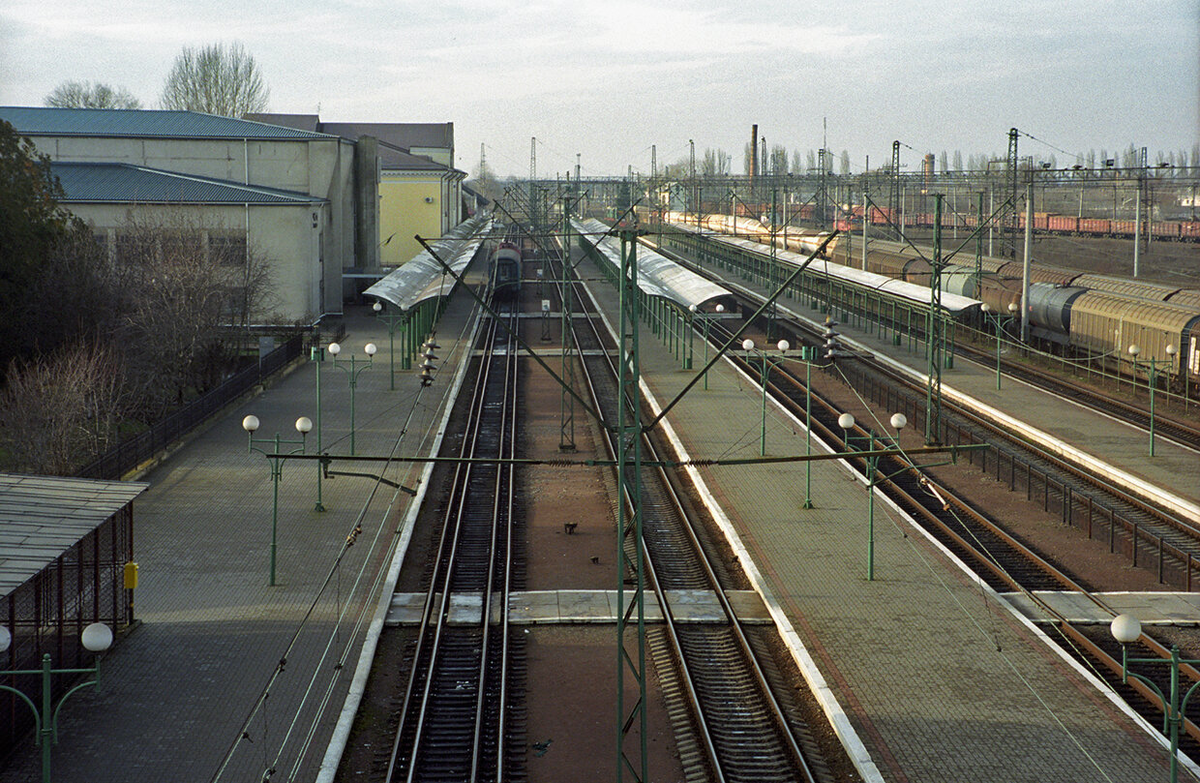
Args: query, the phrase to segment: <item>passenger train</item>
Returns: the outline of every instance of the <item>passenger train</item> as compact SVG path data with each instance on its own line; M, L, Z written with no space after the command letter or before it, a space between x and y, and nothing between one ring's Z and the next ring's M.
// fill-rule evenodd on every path
M1159 374L1164 373L1181 387L1185 378L1191 388L1200 387L1200 289L1168 285L1080 272L1034 262L1030 271L1029 316L1032 336L1052 344L1071 347L1117 371L1147 376L1152 359ZM1009 304L1020 305L1023 262L984 257L977 276L973 254L970 258L952 259L941 274L943 291L977 298L999 313L1009 312ZM932 270L928 260L907 244L871 238L867 248L865 270L928 287ZM669 211L663 219L724 234L736 234L770 245L773 233L765 224L750 218L719 215L697 216ZM826 245L825 259L854 268L864 268L860 238L843 233ZM775 232L776 245L807 254L817 250L827 233L790 227ZM1138 345L1137 363L1130 357L1129 346Z
M501 241L492 252L490 263L491 294L494 301L511 301L516 300L519 294L521 274L521 252L517 245L507 241Z

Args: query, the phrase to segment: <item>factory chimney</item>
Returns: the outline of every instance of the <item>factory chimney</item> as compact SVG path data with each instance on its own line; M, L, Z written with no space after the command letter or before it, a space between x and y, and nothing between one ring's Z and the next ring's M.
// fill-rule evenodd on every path
M754 183L756 172L758 168L758 125L753 123L752 128L750 150L749 173L749 180L750 192L754 193Z

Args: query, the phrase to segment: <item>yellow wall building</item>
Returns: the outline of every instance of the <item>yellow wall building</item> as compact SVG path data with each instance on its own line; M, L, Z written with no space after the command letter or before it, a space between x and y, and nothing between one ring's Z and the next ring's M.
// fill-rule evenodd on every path
M447 233L465 218L461 185L467 174L454 168L454 123L345 123L323 122L317 115L251 114L252 119L329 134L352 140L373 139L377 150L379 193L378 228L378 254L364 251L361 255L369 261L355 270L355 277L380 277L390 268L407 263L423 249L414 237L418 235L431 241ZM377 257L378 268L371 263Z
M443 165L426 157L413 155L380 142L380 246L379 259L382 267L393 267L401 265L412 259L423 249L415 236L431 241L442 236L463 220L461 186L465 173Z

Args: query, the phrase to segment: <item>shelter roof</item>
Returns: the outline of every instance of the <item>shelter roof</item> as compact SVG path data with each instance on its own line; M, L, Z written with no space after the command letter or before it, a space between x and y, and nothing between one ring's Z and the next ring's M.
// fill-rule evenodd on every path
M294 205L321 202L325 199L306 194L160 170L141 166L118 163L52 162L51 169L62 185L65 194L64 203L176 203Z
M310 131L253 121L187 111L55 108L39 107L0 107L0 118L12 124L20 134L28 136L64 136L217 139L297 140L327 139L328 135Z
M0 595L7 595L30 579L142 493L150 485L139 482L125 482L9 474L0 474Z
M365 290L364 295L376 297L404 311L409 310L427 299L449 295L457 281L447 275L441 263L426 249ZM478 216L460 224L443 238L432 244L438 255L456 275L461 275L473 257L490 225L490 217Z
M694 306L698 309L711 300L732 294L729 290L706 279L658 253L643 246L637 250L637 284L644 293L669 299L685 309ZM619 268L621 252L618 239L610 235L608 226L594 218L584 221L572 221L576 228L587 242L596 247L597 251L613 265Z

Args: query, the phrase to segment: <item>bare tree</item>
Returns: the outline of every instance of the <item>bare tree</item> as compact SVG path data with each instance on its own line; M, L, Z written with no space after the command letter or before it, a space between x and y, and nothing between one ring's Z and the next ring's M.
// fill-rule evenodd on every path
M44 100L45 106L59 108L128 109L142 109L141 103L131 92L122 87L114 87L101 83L93 84L87 81L67 81L58 85Z
M197 50L186 46L177 57L164 86L161 98L162 108L193 111L239 118L248 113L264 112L268 109L269 90L254 59L241 44L235 42L227 48L224 44L213 44Z
M772 146L769 155L770 171L772 175L783 175L787 173L789 164L789 156L786 147L777 144Z
M722 149L707 148L704 153L700 166L701 174L705 176L724 176L730 174L731 166L731 155Z
M8 381L0 400L0 444L7 455L10 469L22 472L69 476L76 469L107 449L113 441L124 405L125 387L121 363L113 350L98 344L79 343L42 361L23 365L14 362L8 373Z
M269 264L238 234L211 222L205 223L184 212L143 213L141 217L128 221L119 231L111 288L124 296L118 306L122 321L115 331L123 350L130 382L139 399L143 415L152 418L194 392L203 391L218 381L250 321L266 322L271 319Z

